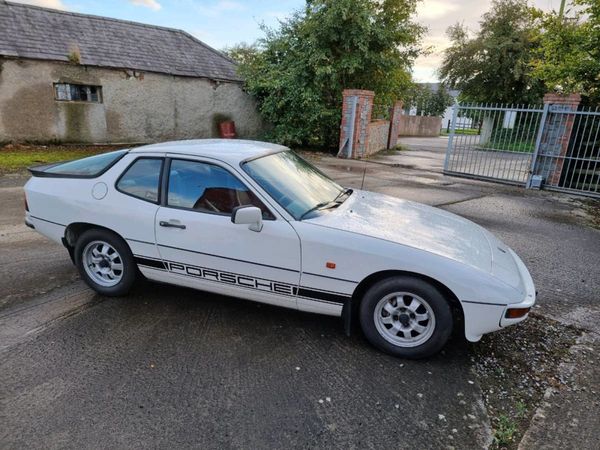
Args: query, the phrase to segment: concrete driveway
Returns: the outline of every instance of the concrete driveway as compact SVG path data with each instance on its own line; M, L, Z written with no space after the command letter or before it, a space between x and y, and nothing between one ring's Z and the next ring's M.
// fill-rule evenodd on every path
M346 338L339 320L261 305L176 287L141 282L127 298L111 299L98 296L82 285L64 249L45 240L23 226L21 177L4 177L0 179L0 265L0 423L0 443L3 448L40 447L51 448L134 447L271 448L289 447L364 448L485 448L491 441L491 431L479 383L473 371L472 346L456 335L442 355L419 362L396 360L372 349L359 334ZM345 186L360 187L364 175L364 188L440 206L489 227L525 258L539 287L541 311L593 330L598 313L600 233L586 225L587 216L580 201L567 197L445 177L440 174L440 150L427 145L396 155L380 156L375 164L318 156L316 164Z

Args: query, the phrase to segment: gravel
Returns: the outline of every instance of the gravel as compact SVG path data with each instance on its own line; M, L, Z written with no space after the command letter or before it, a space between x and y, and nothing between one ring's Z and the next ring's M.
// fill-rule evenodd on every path
M528 427L535 410L540 403L547 388L564 389L567 382L559 374L558 367L561 362L568 362L570 348L581 334L580 330L570 326L566 326L537 314L532 313L528 319L519 325L485 336L477 346L473 346L471 359L481 387L484 403L488 411L494 431L493 449L516 449L524 433Z

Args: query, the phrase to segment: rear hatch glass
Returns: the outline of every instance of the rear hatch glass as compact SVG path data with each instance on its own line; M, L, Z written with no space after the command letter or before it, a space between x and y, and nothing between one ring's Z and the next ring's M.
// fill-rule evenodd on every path
M34 176L84 178L93 178L99 176L107 170L129 151L126 149L106 153L71 161L39 166L28 169Z

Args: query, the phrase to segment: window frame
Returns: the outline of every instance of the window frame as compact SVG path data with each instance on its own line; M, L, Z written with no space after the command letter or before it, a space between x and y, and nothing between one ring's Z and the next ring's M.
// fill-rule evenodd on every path
M60 102L65 102L82 103L86 104L90 103L95 104L103 104L103 86L99 85L96 85L80 83L60 82L53 82L54 100ZM91 100L82 100L64 99L58 98L57 91L57 85L67 85L70 92L71 86L84 87L92 88L93 87L97 89L97 95L98 99L97 101Z
M164 170L166 165L165 162L166 158L162 156L154 156L140 155L134 159L131 163L126 166L116 180L114 184L115 190L123 194L138 200L157 205L161 206L164 194L163 193L163 179L165 171ZM158 191L158 197L157 201L153 201L134 195L123 190L119 188L119 184L122 178L125 176L132 166L136 164L140 159L152 159L161 161L161 166L159 170Z
M244 181L231 170L223 165L216 161L209 161L202 159L193 159L182 155L182 157L166 157L163 166L162 188L161 191L162 192L160 205L163 207L179 210L195 212L196 213L213 215L223 217L231 218L233 211L230 213L213 212L178 206L168 205L169 183L171 168L171 164L173 160L204 164L221 168L243 185L258 198L271 216L272 217L261 219L264 221L276 221L278 217L261 197ZM252 205L239 205L242 206L254 206Z

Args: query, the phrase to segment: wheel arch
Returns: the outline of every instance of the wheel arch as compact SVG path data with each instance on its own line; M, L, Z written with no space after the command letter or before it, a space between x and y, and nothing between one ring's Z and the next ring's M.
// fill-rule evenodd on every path
M66 227L64 235L62 239L63 244L68 251L73 263L74 261L74 251L77 240L83 233L91 229L100 229L105 230L114 234L120 238L129 246L126 240L117 232L107 227L96 224L85 222L73 222Z
M342 313L344 320L346 333L350 334L351 327L358 314L358 309L364 295L370 287L382 280L398 276L409 276L417 278L429 283L436 287L448 301L452 309L454 323L464 321L464 312L460 301L453 291L440 281L426 275L410 271L396 270L385 270L370 274L359 283L352 294L350 301L345 304Z

